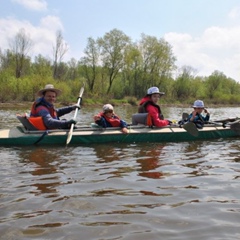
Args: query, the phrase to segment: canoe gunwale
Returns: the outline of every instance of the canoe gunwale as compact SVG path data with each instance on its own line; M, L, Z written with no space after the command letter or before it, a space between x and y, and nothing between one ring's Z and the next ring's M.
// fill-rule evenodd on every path
M169 129L173 132L176 132L173 130L179 129L183 129L182 127L178 125L174 125L161 127L151 127L143 125L131 125L133 126L128 126L128 130L129 130L131 134L131 130L153 130ZM75 128L73 132L77 133L82 132L91 131L101 132L105 131L112 132L117 130L121 130L121 128L119 127L109 127L105 128L101 127L97 127L85 126L83 127ZM70 131L67 129L62 129L42 130L27 130L23 127L21 126L16 127L22 132L25 134L42 134L48 131L48 133L67 133ZM214 124L208 124L206 127L205 125L203 129L199 129L199 131L208 129L213 128L218 129L223 127L219 125L217 126ZM223 129L229 129L229 126L227 126Z

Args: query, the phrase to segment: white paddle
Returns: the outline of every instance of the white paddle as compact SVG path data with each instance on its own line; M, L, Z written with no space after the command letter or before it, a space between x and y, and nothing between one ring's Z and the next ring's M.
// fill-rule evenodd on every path
M73 132L74 125L72 122L71 126L70 131L69 131L66 143L67 146L70 142L71 141ZM78 99L77 104L78 105L80 106L81 101L84 90L84 85L80 90ZM77 120L76 119L78 112L78 108L75 109L75 113L73 119L73 120Z

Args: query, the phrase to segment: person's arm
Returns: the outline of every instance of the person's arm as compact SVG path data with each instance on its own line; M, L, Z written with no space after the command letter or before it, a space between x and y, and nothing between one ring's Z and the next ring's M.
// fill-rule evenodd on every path
M120 119L120 127L123 128L127 128L127 124L126 121Z
M43 116L43 121L47 129L69 129L71 125L71 123L75 123L70 120L69 121L65 120L60 120L52 118L50 114L46 114L48 115Z
M106 122L104 118L105 117L103 117L99 114L97 115L95 115L94 118L95 123L99 126L106 128L107 126Z
M203 122L208 122L210 118L210 114L205 115L207 116L202 116L202 119L205 121Z
M66 129L70 128L71 124L74 123L74 124L77 123L72 121L74 120L68 120L70 121L56 119L52 118L48 109L46 108L40 108L42 109L38 111L38 115L42 117L43 119L44 125L45 125L47 129Z
M189 115L188 119L190 122L194 122L198 120L197 112L195 110Z
M127 124L124 120L120 120L120 124L121 130L124 134L127 134L128 133Z
M205 122L208 122L210 118L210 114L206 108L205 107L204 111L206 114L205 118L204 116L203 118Z
M69 106L56 109L57 115L59 117L63 116L63 115L67 114L76 109L75 105L73 106Z
M147 109L152 119L153 125L157 127L163 127L169 125L169 121L167 120L162 120L159 118L159 114L155 107L151 106L148 106L148 109Z

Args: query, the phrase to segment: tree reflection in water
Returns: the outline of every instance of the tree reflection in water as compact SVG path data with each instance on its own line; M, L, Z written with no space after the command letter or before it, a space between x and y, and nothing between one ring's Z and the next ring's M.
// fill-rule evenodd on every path
M35 182L31 185L37 188L34 190L30 193L34 193L35 195L44 194L51 194L46 197L53 197L58 196L56 188L56 186L60 185L59 177L58 172L58 168L56 167L57 161L59 156L55 153L57 152L52 152L51 149L38 147L36 148L21 152L21 156L24 160L26 162L35 164L34 165L34 166L29 168L29 166L33 166L32 165L28 165L29 170L28 171L34 176L36 176L31 180Z
M140 150L139 155L137 158L137 162L139 163L141 167L139 170L139 176L156 179L162 178L164 174L161 171L157 170L157 169L161 167L161 153L164 147L164 145L152 145L146 149Z
M161 152L165 145L149 145L143 147L141 144L136 146L131 146L131 148L121 148L121 146L111 145L100 147L96 146L94 149L98 158L97 163L109 163L117 160L117 162L114 167L114 170L109 172L115 176L120 176L132 172L138 172L138 176L150 178L158 179L163 177L163 173L157 170L161 165ZM131 161L136 158L136 162L132 162L132 164L126 166L120 165L119 161L126 160ZM113 164L105 166L105 171L108 166L110 170L113 169ZM139 167L140 164L140 169Z

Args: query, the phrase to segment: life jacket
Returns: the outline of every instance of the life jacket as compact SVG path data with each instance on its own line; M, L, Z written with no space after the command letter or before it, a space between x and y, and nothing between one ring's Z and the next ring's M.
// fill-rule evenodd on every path
M164 120L164 117L161 110L160 106L156 104L149 100L148 100L144 102L139 106L138 111L138 113L147 113L146 108L148 104L149 106L149 104L157 108L159 113L159 118L162 120Z
M120 119L117 115L114 115L110 117L110 118L105 115L104 115L103 111L101 114L100 112L101 117L102 117L113 127L120 127L121 124Z
M39 117L29 117L28 120L33 126L39 130L45 130L47 129L43 121L43 119L40 115Z
M40 101L36 101L32 104L31 111L31 115L28 119L28 120L33 126L39 130L45 130L47 129L44 123L42 116L38 116L38 112L43 109L47 109L52 117L52 118L57 119L57 113L54 107L47 106L44 102Z
M31 117L38 117L38 112L43 109L47 109L52 117L52 118L57 119L57 113L55 109L53 108L55 107L51 107L47 105L43 102L42 101L38 102L40 101L36 101L32 104L31 111Z

